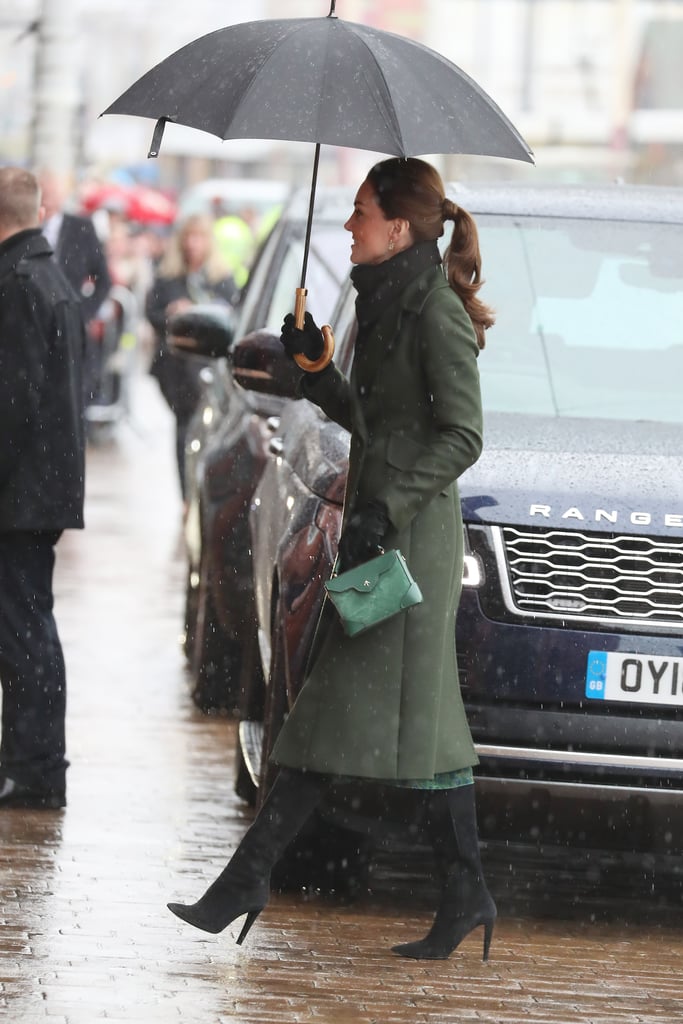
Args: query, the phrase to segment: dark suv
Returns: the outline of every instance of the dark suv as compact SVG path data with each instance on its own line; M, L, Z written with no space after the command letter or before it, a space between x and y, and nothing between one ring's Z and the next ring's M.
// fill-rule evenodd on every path
M497 311L497 323L479 360L485 413L485 448L481 459L460 478L467 555L456 634L462 690L479 755L478 794L482 835L519 841L544 841L680 853L683 821L683 408L679 394L683 371L683 195L680 191L616 186L603 188L451 187L448 193L477 217L486 282L482 295ZM251 517L257 619L265 678L254 677L253 716L241 724L241 741L255 786L268 780L267 757L278 729L302 682L311 636L337 543L349 436L306 401L290 403L270 444L272 455L254 495ZM338 363L348 369L353 347L353 293L347 288L336 314ZM355 818L344 806L344 821L363 828L362 802L355 801ZM243 371L239 345L234 353L234 376L248 387ZM268 387L282 392L280 372L274 367ZM326 812L331 819L342 814L332 803Z

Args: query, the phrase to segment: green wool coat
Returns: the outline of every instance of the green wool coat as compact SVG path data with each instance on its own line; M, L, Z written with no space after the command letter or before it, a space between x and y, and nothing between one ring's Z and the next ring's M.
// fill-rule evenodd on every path
M356 352L349 381L336 369L306 380L305 393L333 419L352 432L344 520L359 506L372 499L385 502L392 525L383 546L400 549L423 593L424 602L353 638L346 637L331 603L326 599L314 644L308 675L273 749L273 762L298 769L383 780L428 779L478 763L460 695L455 653L455 615L460 594L463 558L463 534L457 479L479 456L482 444L482 417L475 334L469 317L438 266L422 272L384 313Z

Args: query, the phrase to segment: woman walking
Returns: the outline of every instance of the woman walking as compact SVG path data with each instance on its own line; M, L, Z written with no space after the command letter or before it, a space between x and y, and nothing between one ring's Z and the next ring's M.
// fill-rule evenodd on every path
M270 871L336 778L351 777L414 788L428 802L427 825L442 876L442 894L432 927L424 939L393 947L397 954L418 959L445 959L479 924L484 926L484 960L487 956L497 909L483 879L476 823L472 769L477 760L460 694L455 655L454 625L462 577L463 535L457 479L479 457L483 439L477 355L494 316L477 296L482 276L477 233L472 217L445 197L442 179L431 165L417 159L390 159L374 166L359 189L346 227L350 232L358 328L353 369L349 381L324 357L323 336L308 313L301 331L286 317L281 340L290 356L302 353L316 365L302 377L302 393L351 433L349 472L339 554L342 571L370 559L382 549L401 549L424 597L423 602L353 638L347 636L328 601L323 609L306 680L271 754L280 771L268 797L227 867L195 905L168 904L175 915L205 931L218 932L239 916L247 914L239 943L268 901ZM437 243L447 221L453 221L452 237L442 264Z

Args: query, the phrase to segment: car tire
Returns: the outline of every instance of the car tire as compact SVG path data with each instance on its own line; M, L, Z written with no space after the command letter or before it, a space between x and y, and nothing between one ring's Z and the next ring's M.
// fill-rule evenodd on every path
M189 667L192 668L192 662L196 635L199 591L197 585L193 583L194 572L192 566L188 563L186 578L184 628L182 645L183 653Z
M200 581L198 589L196 620L190 664L193 703L206 714L232 714L236 709L239 698L240 652L239 644L225 633L220 625L205 564L200 571Z
M237 741L235 753L235 775L234 790L237 796L245 802L249 807L256 808L258 790L252 779L246 763L240 743Z
M255 622L243 644L241 670L239 712L240 722L249 722L262 723L264 716L265 684L262 671ZM235 793L251 807L256 807L258 799L258 787L254 780L247 764L240 732L236 746L235 759L235 778L234 787Z

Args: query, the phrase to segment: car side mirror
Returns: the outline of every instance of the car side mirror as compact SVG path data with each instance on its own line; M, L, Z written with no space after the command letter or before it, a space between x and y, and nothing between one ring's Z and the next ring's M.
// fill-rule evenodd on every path
M234 338L234 313L231 307L216 303L196 304L170 317L167 328L167 345L176 354L200 356L206 358L216 358L227 357Z
M301 371L285 352L278 336L266 330L262 329L250 333L235 343L231 350L230 359L233 379L245 389L287 398L299 398L298 385L301 375Z

